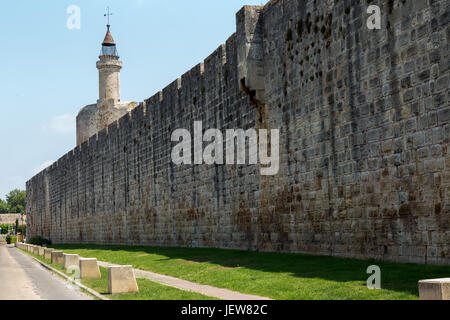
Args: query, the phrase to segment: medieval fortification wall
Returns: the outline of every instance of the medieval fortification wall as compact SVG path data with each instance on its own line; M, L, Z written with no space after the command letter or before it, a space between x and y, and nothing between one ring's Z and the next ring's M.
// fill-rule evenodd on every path
M237 15L237 31L208 58L118 121L67 154L27 183L28 236L42 236L56 243L86 243L230 248L249 250L299 252L359 258L372 258L415 263L450 264L450 114L448 90L449 86L449 6L447 0L277 0L260 7L244 7ZM178 128L192 129L194 121L203 121L203 128L235 129L263 128L280 129L280 172L274 176L261 176L259 165L174 165L171 160L171 133ZM381 31L366 28L367 7L371 4L380 5L382 17Z

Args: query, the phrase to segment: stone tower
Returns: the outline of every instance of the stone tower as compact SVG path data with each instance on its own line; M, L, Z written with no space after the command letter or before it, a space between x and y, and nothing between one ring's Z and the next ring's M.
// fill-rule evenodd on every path
M120 98L120 71L122 68L122 63L119 59L118 51L110 30L110 26L108 23L107 28L107 32L103 42L100 55L96 65L99 72L99 98L96 104L85 106L79 113L77 117L77 145L80 145L103 129L129 112L137 106L137 102L122 102Z
M104 40L102 44L101 54L97 63L97 68L99 71L99 101L105 102L111 100L115 103L120 102L120 71L122 68L122 63L119 58L116 45L110 31L110 25L106 25L108 29Z

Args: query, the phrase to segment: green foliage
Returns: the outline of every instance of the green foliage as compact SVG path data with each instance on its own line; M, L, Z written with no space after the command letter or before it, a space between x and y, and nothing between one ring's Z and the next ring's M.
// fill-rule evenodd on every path
M26 209L26 191L16 189L12 191L6 196L6 201L0 199L0 214L9 213L17 213L26 214L25 207Z
M10 212L8 213L20 213L25 214L26 200L26 191L16 189L12 191L6 196L6 201L8 205Z
M51 245L51 241L42 237L38 236L30 239L29 244L31 244L41 246L47 246Z
M26 225L19 225L17 229L17 233L24 234L22 235L26 236Z
M11 227L11 226L7 224L4 224L0 225L0 234L4 234L3 235L8 233L8 231Z
M9 213L9 208L6 202L1 199L0 200L0 214Z
M15 236L13 236L7 235L5 241L6 239L7 244L11 244L16 242L17 241L17 237Z

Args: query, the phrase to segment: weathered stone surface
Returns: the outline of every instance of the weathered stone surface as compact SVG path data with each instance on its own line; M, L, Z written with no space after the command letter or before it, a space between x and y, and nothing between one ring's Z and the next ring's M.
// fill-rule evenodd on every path
M419 281L419 294L421 300L450 300L450 278L441 279L423 280Z
M98 259L92 258L81 258L79 259L79 263L80 273L81 279L100 279L101 275L97 260Z
M63 252L61 251L52 251L51 254L51 263L58 263L62 264L64 261Z
M79 259L80 259L79 255L75 254L65 254L64 252L63 257L63 267L64 269L75 268L79 268Z
M44 258L47 259L52 259L52 252L55 250L52 248L45 248L44 251Z
M123 293L131 293L139 291L137 284L132 266L114 266L108 268L108 291L110 294Z
M0 225L2 224L11 225L15 225L15 224L18 218L19 221L19 225L21 225L24 223L26 223L27 216L25 215L15 213L13 214L0 214Z
M112 122L116 121L131 111L137 106L137 102L128 102L111 99L99 99L97 104L89 105L81 109L77 117L77 145L80 145L88 140L102 130L108 127Z
M38 255L40 256L44 256L45 248L43 247L39 247L38 250Z
M309 1L285 0L268 2L264 7L247 7L238 14L237 32L201 63L93 138L71 151L27 183L28 236L42 236L56 243L85 243L204 247L267 251L298 252L354 258L369 258L393 261L450 265L450 242L448 238L450 207L450 126L448 86L448 26L437 23L448 10L445 0L422 1L381 1L382 30L368 30L365 26L368 1ZM171 161L171 133L179 127L192 131L193 120L203 120L203 129L260 128L280 129L280 172L275 176L260 176L259 165L174 165ZM405 25L403 16L412 23Z

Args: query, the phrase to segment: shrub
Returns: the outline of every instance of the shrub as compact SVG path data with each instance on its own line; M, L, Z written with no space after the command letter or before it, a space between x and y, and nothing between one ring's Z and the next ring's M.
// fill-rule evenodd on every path
M16 236L13 236L7 235L5 241L6 239L7 244L11 244L16 242L17 240Z
M8 233L8 231L11 227L11 226L6 224L2 224L1 226L0 224L0 234L4 234L3 235Z
M29 244L31 244L41 246L47 246L51 245L51 241L42 237L38 236L30 239Z
M26 225L20 225L19 227L18 225L17 233L20 233L24 235L25 237L26 235Z

